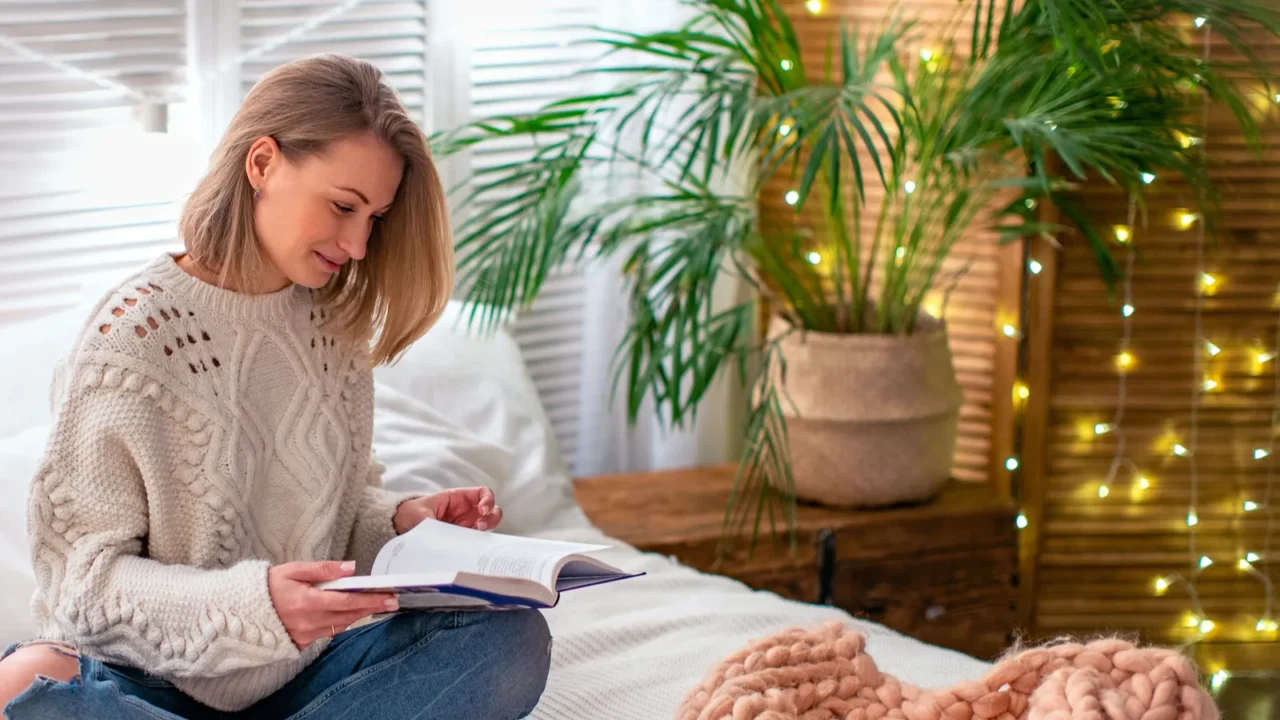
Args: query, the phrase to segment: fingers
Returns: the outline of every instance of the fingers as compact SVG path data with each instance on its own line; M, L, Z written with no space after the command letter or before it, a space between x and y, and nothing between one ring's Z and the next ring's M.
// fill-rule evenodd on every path
M365 613L365 615L384 612L393 612L400 608L395 594L328 591L317 590L308 595L307 602L311 611L323 614Z
M436 519L452 524L482 530L489 530L494 528L501 522L502 514L492 490L486 487L472 487L446 490L438 494Z
M355 563L351 561L342 562L336 561L323 561L321 562L298 562L290 563L280 566L280 570L283 576L292 580L311 584L335 580L354 574L355 568Z
M484 530L491 530L497 527L501 522L503 518L503 510L499 507L495 506L489 514L481 519L477 529Z

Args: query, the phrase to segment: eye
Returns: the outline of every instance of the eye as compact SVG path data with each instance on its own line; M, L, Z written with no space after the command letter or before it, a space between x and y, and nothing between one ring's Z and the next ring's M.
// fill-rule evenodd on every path
M335 202L333 204L335 209L342 214L349 214L354 212L354 208Z
M385 217L384 215L372 215L371 218L372 222L376 223L380 223L384 221Z

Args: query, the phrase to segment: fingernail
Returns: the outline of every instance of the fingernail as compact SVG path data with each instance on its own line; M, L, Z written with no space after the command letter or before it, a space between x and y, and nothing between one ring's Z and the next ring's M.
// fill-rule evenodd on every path
M385 609L393 612L399 610L399 603L397 598L393 598L389 599L385 602Z
M345 561L341 563L341 571L346 572L354 572L356 564L354 561Z

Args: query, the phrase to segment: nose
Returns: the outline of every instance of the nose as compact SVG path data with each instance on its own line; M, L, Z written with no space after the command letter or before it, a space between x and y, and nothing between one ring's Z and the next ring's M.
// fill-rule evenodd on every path
M365 258L370 231L368 227L361 227L356 223L349 223L340 236L338 242L339 247L352 259L358 261Z

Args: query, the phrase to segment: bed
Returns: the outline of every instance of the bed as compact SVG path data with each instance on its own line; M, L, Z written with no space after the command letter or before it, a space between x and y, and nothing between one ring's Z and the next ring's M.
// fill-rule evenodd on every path
M610 544L603 558L630 571L645 571L642 578L566 594L558 607L545 613L554 636L553 665L548 687L532 717L545 719L592 718L671 718L683 696L712 664L752 639L795 625L812 625L834 618L856 626L868 637L868 649L884 671L927 688L980 677L988 665L963 655L921 643L874 624L857 621L839 610L794 602L750 589L733 580L699 573L670 559L638 551L602 534L574 503L571 480L554 444L554 437L514 340L503 330L479 337L461 327L459 306L451 305L445 317L395 365L377 370L374 450L387 469L384 480L391 489L406 490L484 484L493 487L507 513L503 530L516 534ZM70 344L88 310L78 307L51 317L0 329L0 495L0 631L0 646L32 635L28 604L33 583L25 542L25 496L49 429L48 389L56 360Z

